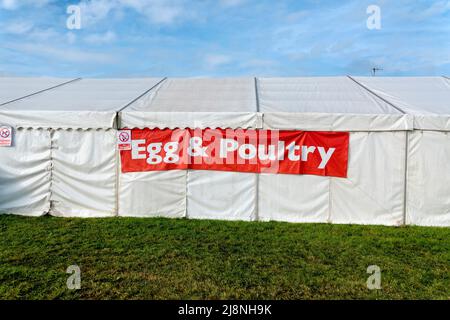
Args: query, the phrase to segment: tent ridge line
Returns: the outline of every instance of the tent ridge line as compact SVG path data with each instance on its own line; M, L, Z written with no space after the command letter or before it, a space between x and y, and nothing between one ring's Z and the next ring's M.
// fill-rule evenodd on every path
M165 81L167 78L168 77L164 77L158 82L147 90L137 97L128 103L117 111L117 113L121 112L122 111L141 98L155 88Z
M388 104L398 111L399 111L403 114L407 114L407 112L406 112L389 101L377 94L366 86L359 82L351 76L349 75L346 76L358 85L370 93L384 102Z
M56 88L78 81L82 79L83 78L79 77L56 85L48 88L43 89L38 91L21 97L5 102L0 104L0 106L2 106L11 103L39 94Z

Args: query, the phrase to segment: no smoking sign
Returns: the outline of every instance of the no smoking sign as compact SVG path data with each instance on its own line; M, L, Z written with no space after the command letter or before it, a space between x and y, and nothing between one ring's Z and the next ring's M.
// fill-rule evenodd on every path
M10 147L12 144L12 129L11 127L1 126L0 129L0 147Z
M121 150L131 150L131 130L119 130L117 133L117 137L118 149Z

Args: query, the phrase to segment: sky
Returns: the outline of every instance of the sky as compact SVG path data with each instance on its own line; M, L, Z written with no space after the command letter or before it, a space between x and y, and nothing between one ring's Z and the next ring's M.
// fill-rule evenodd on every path
M372 67L381 68L378 75L397 76L450 75L450 0L425 1L421 0L352 0L348 1L306 0L84 0L67 1L43 0L0 0L0 76L113 77L146 77L150 76L193 77L290 76L370 75ZM367 9L372 5L379 7L379 28L368 28L368 20L374 22L374 12ZM79 15L67 11L70 5L78 6ZM73 21L80 21L79 29L73 27Z

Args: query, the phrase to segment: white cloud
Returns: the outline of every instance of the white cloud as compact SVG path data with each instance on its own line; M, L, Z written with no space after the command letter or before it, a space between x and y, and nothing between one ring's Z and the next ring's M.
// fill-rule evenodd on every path
M225 65L231 62L232 61L231 57L230 57L226 55L216 54L209 54L205 56L205 62L207 67L210 68L216 68L220 66Z
M111 31L108 31L104 33L98 33L92 34L86 37L85 40L87 42L93 44L103 44L110 43L116 40L116 35L115 33Z
M56 47L47 45L26 43L24 44L8 44L4 45L4 47L25 53L31 56L33 55L42 56L48 59L56 59L62 61L74 62L79 63L111 63L116 60L110 55L102 53L90 52L85 51L87 50L81 50L72 48Z
M0 3L0 8L2 8L8 10L15 10L18 6L19 5L17 1L15 0L1 0Z
M442 15L450 11L450 1L440 1L433 3L431 6L419 13L416 13L419 20L430 18L437 15Z
M116 6L116 1L98 0L94 0L92 1L84 1L79 4L80 8L81 16L81 26L83 27L91 25L96 23L101 20L105 19L109 14Z
M25 34L31 31L33 27L33 23L32 23L28 21L24 20L22 21L15 21L7 23L5 23L2 27L2 28L5 33L16 34L16 35Z
M76 42L77 38L76 34L73 32L68 32L66 35L67 42L70 44L74 44Z
M94 0L90 1L84 0L80 3L82 24L87 25L95 23L108 17L113 11L119 13L126 9L130 9L147 18L149 22L154 24L169 25L192 15L191 14L184 0Z
M50 3L54 1L52 0L19 0L21 1L15 0L0 0L0 8L8 10L14 10L20 7L25 6L30 6L41 7Z

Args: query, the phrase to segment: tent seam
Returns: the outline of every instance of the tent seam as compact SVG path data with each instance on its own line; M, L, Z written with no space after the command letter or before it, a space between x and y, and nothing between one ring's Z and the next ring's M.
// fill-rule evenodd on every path
M63 86L80 80L83 78L76 78L69 81L64 82L54 86L41 90L38 91L12 100L2 103L0 105L1 106L14 102L30 97L47 91Z
M388 104L395 109L403 114L408 114L404 110L398 107L386 99L377 94L366 86L359 82L349 75L347 75L347 77L364 89L379 99Z
M167 78L168 77L164 77L158 82L140 95L138 96L134 99L121 108L117 111L117 114L122 111L124 110L137 101L155 88L164 82Z
M260 177L260 173L256 173L256 182L255 201L255 215L254 219L255 221L259 221L259 191ZM258 86L256 77L254 77L255 92L256 102L256 111L258 115L260 111L259 99ZM263 123L261 120L261 127L263 127Z

